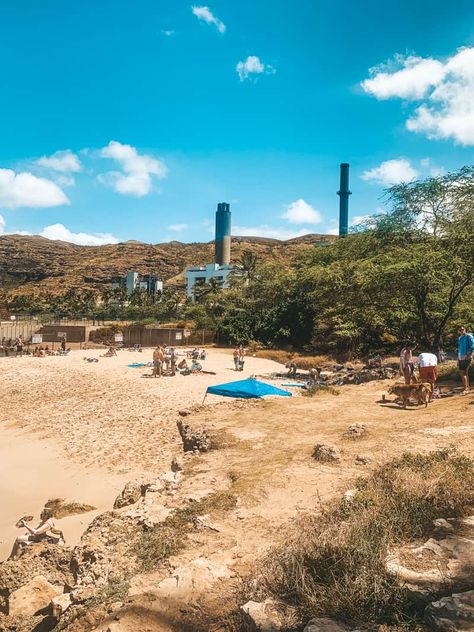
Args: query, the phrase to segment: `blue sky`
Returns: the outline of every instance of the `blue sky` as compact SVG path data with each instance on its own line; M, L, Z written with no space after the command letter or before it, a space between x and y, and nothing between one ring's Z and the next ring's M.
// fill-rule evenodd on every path
M84 0L75 4L61 0L5 0L0 3L0 50L2 61L0 113L0 232L25 232L90 244L135 239L155 243L166 240L199 241L212 239L213 213L219 200L232 203L234 234L258 234L285 238L307 232L333 232L337 224L338 164L351 163L351 218L372 214L381 204L380 197L387 184L450 170L474 162L474 4L460 0L455 5L433 0L401 0L388 6L372 0L331 2L264 0L213 0L204 4L172 0Z

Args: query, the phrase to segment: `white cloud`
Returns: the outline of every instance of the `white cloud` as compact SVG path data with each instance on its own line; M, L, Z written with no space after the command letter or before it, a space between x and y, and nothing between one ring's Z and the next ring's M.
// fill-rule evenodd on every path
M429 176L434 177L440 176L444 174L446 170L442 166L438 166L432 163L431 158L425 158L420 160L420 164L423 170L427 171Z
M152 185L151 175L154 175L161 179L165 178L168 172L167 167L164 162L146 154L138 154L137 150L132 146L115 141L110 141L108 145L100 150L101 157L115 160L122 167L122 172L114 171L99 175L99 181L105 185L110 186L121 194L142 197L150 192Z
M424 96L428 89L441 81L444 75L444 68L442 63L431 58L424 59L419 57L397 55L392 63L372 68L368 71L372 77L362 82L363 89L377 98L381 100L397 97L407 99L418 99ZM398 69L393 69L397 65L402 66Z
M62 151L57 151L50 156L43 156L36 161L39 166L63 173L79 173L82 169L82 165L77 155L75 155L70 149Z
M6 222L3 216L1 214L0 216L0 235L5 233Z
M118 239L112 235L107 233L106 234L100 233L93 234L81 233L75 233L66 228L63 224L54 224L45 227L39 234L41 236L53 240L59 240L69 242L78 245L97 246L101 245L118 243Z
M184 223L176 223L178 224L173 224L168 226L168 229L174 232L181 232L186 229L188 228L188 224Z
M267 225L262 225L251 227L239 226L234 226L233 233L237 236L243 236L266 237L281 240L285 240L309 234L312 231L304 227L298 230L294 230L284 227L274 227Z
M303 199L299 199L289 205L286 210L281 216L284 219L293 224L302 224L307 223L316 224L321 222L322 218L321 214Z
M456 53L444 61L428 58L396 56L394 63L398 67L396 70L379 68L372 69L370 78L361 83L363 89L378 99L399 98L406 100L415 100L419 102L406 122L406 127L411 131L422 133L430 138L443 139L452 139L459 144L474 145L474 47L459 48Z
M409 182L415 179L420 174L411 164L407 159L402 158L384 161L377 167L364 171L361 177L364 180L369 181L386 186L397 184L404 182Z
M357 215L351 218L350 223L351 226L356 226L360 224L364 223L372 217L371 215L367 214L365 215Z
M166 36L169 37L173 36L175 34L175 30L161 30L161 33Z
M208 6L191 6L192 12L200 21L204 21L205 23L214 25L220 33L224 33L226 29L225 24L212 13Z
M21 207L42 208L62 205L70 203L69 199L58 185L48 179L35 176L28 172L17 173L10 169L0 169L0 208L2 207L11 209Z
M241 82L251 77L251 75L268 74L275 74L277 70L270 65L262 63L258 56L252 56L254 55L246 57L248 58L244 61L239 61L236 66L236 70L238 74Z

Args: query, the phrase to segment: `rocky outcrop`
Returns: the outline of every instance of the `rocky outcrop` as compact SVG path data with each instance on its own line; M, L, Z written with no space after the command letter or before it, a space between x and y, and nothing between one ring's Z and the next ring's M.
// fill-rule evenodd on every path
M211 440L205 428L192 425L192 424L179 419L177 422L177 426L183 443L183 448L184 452L191 452L195 451L200 452L208 452L212 446Z
M52 599L62 593L63 588L55 586L46 580L47 579L40 575L35 577L23 586L12 592L9 597L8 604L8 614L13 617L18 616L32 616L48 607Z
M249 601L241 607L243 622L243 629L247 632L278 632L283 629L282 620L278 612L276 603L272 599L267 599L263 602Z
M441 632L453 632L470 631L474 630L474 590L466 592L454 594L449 597L446 597L430 604L425 611L425 622L431 630L437 630Z
M309 621L305 627L303 632L350 632L351 628L350 628L343 624L337 622L329 618L321 617L319 618L315 618Z
M326 463L337 463L340 459L340 454L334 446L323 444L317 443L314 448L312 455L315 460L319 462Z
M347 430L343 433L343 437L347 439L359 439L367 435L368 431L366 424L362 424L356 423L349 426Z
M142 496L144 492L143 485L140 481L129 481L125 486L120 495L116 499L114 503L114 509L121 508L135 503L139 501Z

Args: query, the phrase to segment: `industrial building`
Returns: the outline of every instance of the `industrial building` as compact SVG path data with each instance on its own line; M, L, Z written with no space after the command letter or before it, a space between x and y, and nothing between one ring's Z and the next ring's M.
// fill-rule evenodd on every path
M186 294L188 298L194 299L195 286L209 282L213 278L224 288L228 287L229 276L234 268L230 265L231 249L231 219L230 204L222 202L217 205L215 228L215 252L214 263L210 263L203 266L195 267L190 267L185 271L186 287Z
M127 295L129 296L136 290L143 290L150 294L155 294L163 291L163 281L159 279L156 275L141 275L137 272L129 271L126 276L122 278L114 279L112 285L112 289L117 289L125 286Z

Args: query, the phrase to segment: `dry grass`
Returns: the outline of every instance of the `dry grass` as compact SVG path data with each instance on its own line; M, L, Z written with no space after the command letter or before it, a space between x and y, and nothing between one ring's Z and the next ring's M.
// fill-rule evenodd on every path
M340 394L340 390L335 387L331 385L323 384L314 384L314 385L302 390L301 392L302 396L307 397L312 397L323 394L332 395L336 396Z
M186 546L188 534L196 528L197 517L212 513L223 513L236 507L237 497L231 491L221 491L210 495L197 502L192 502L185 506L176 510L162 523L149 530L143 531L134 547L135 554L139 560L143 571L151 570L171 556L176 554Z
M388 547L428 534L434 518L462 515L474 501L474 465L471 460L453 451L442 450L425 455L406 454L379 468L367 479L359 479L353 501L344 500L327 505L321 515L309 514L300 520L295 530L286 538L285 543L272 551L263 564L264 590L289 605L297 608L303 622L315 616L327 616L360 624L416 625L419 614L408 593L384 568Z
M332 367L336 361L329 356L323 355L318 355L312 356L299 354L299 353L280 350L265 349L256 351L256 357L262 358L274 361L284 365L286 363L290 360L294 361L299 369L306 370L317 367L330 366Z

